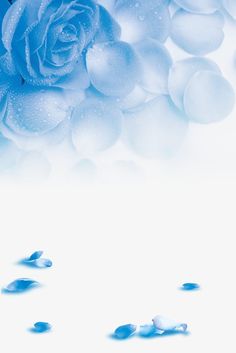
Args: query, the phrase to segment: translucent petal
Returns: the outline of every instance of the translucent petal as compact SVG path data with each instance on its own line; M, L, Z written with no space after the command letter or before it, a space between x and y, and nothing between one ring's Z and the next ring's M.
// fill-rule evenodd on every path
M128 325L123 325L118 327L115 331L113 336L119 339L125 339L129 337L135 333L137 327L136 326L131 324L126 324Z
M34 280L26 278L21 278L12 282L3 290L4 292L13 293L19 293L27 291L33 288L34 287L36 287L40 284Z
M30 261L36 260L40 258L43 254L43 251L37 251L33 253L28 259Z
M192 291L200 289L200 288L199 284L195 283L184 283L181 287L182 290L187 291Z
M36 260L35 261L35 267L42 268L52 267L52 261L49 259L41 258Z
M86 156L108 148L116 142L121 132L121 127L122 115L120 110L114 105L105 101L94 99L88 99L83 102L74 110L72 118L72 141L79 153Z
M236 4L235 0L222 0L222 3L227 12L229 13L232 18L236 20Z
M146 39L146 40L138 43L135 47L139 56L142 67L142 72L140 84L144 89L151 93L158 94L167 94L168 90L167 85L169 70L172 64L172 60L169 53L165 47L161 44L154 40L150 39Z
M216 73L209 71L202 71L195 74L190 80L185 90L184 97L184 107L186 113L190 119L199 123L210 123L219 121L225 118L232 112L235 102L235 94L233 89L229 82L220 75Z
M36 322L34 325L34 327L32 331L36 333L42 333L50 331L52 328L52 327L49 323L45 322Z
M64 95L63 90L52 88L39 89L28 85L24 85L19 88L9 92L9 96L7 113L4 119L4 122L6 126L15 132L21 135L28 136L44 134L55 128L65 119L71 114L71 107L68 105Z
M171 37L174 42L181 48L187 52L191 54L198 55L204 55L214 51L219 48L223 41L224 37L223 26L224 28L224 18L222 14L217 11L214 13L209 15L195 14L187 12L183 10L178 10L174 15L172 19L172 26Z
M142 105L135 111L130 113L126 112L124 124L126 131L126 138L128 143L132 150L141 155L148 158L168 158L172 156L177 152L181 145L187 132L188 127L188 123L183 113L176 109L176 108L171 101L168 96L160 96Z
M107 42L109 43L96 44L94 47L89 49L87 55L87 66L89 75L92 83L97 90L108 96L123 96L132 91L139 77L140 67L135 53L129 44L122 42Z
M170 26L170 16L168 8L165 1L155 0L147 0L143 1L137 0L118 0L116 3L115 12L115 16L122 29L122 33L121 36L122 40L129 42L137 42L147 38L148 37L155 39L163 43L167 38L169 34Z
M176 4L178 5L185 10L190 12L197 13L207 14L215 12L216 10L220 9L221 5L221 0L175 0Z
M118 23L113 19L108 11L102 6L99 7L100 11L100 23L99 28L96 35L95 36L94 41L96 42L100 42L115 41L119 40L121 32L121 29Z
M175 63L170 70L168 82L168 88L171 98L177 107L184 110L183 102L183 98L185 89L190 79L196 72L206 70L215 72L220 74L220 70L216 64L212 61L205 58L201 58L193 57L188 59L182 60Z
M121 109L125 111L127 110L131 110L135 108L146 101L148 94L143 88L138 85L136 86L135 86L134 90L130 92L127 96L117 98L116 101L117 104L120 108Z
M153 324L160 334L165 332L177 330L181 330L186 331L187 329L187 324L179 322L176 321L166 317L159 315L153 318Z
M154 325L141 325L139 331L139 335L143 337L149 337L153 336L156 332L156 329Z

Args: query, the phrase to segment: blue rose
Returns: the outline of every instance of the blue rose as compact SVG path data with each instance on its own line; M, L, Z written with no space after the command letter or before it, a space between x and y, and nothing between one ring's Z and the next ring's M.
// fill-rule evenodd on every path
M75 72L74 75L79 76L81 70L85 87L88 83L85 76L85 67L83 56L86 49L94 40L98 41L109 36L104 34L107 29L107 33L119 32L112 19L105 9L98 5L95 0L15 0L6 13L2 25L2 42L6 51L4 58L9 62L14 63L15 69L29 84L38 86L53 85ZM105 27L112 27L113 31ZM101 19L104 24L101 28ZM77 64L81 69L76 68Z

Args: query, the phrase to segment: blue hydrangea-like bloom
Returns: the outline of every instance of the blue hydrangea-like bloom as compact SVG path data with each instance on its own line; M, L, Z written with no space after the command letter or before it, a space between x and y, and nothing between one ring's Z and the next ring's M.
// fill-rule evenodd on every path
M8 59L15 64L16 69L27 82L34 85L50 85L55 83L62 77L69 74L73 71L80 56L84 50L91 43L98 31L103 33L109 26L110 17L108 13L98 5L96 1L92 0L65 0L61 1L57 0L17 0L13 4L7 11L3 20L2 29L3 34L2 41L5 48ZM102 23L106 28L102 28L100 18L100 12L105 19Z

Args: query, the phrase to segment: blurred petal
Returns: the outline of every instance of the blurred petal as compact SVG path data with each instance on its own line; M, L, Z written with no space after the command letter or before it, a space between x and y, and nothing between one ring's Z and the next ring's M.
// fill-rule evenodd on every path
M39 283L31 279L25 278L21 278L11 282L5 289L4 287L4 292L13 293L19 293L27 291L39 285Z
M195 283L184 283L181 287L182 290L187 291L194 291L200 289L200 288L199 284Z
M126 339L135 333L136 329L136 326L131 324L126 324L128 325L124 325L117 328L114 333L114 337L118 338L119 339Z
M96 152L104 150L112 146L117 140L121 133L121 127L122 115L120 110L115 106L108 102L96 99L87 99L79 105L77 107L74 111L72 117L72 141L78 152L83 155L87 156Z
M49 323L45 322L38 322L34 324L34 328L32 330L33 332L38 333L44 333L49 331L53 328L52 327Z
M165 332L177 330L181 330L186 331L187 329L187 324L179 322L176 322L176 321L160 315L158 315L152 320L153 322L153 324L160 334Z
M229 82L220 75L216 73L209 71L202 71L196 73L190 80L185 90L184 97L184 105L185 111L189 118L194 121L200 123L210 123L220 121L227 117L232 111L235 103L235 94L233 89Z
M126 136L127 142L131 149L138 154L147 158L168 158L174 155L178 150L183 142L188 129L188 122L185 116L176 108L168 97L169 96L160 96L142 105L132 112L125 112L125 118L124 125L126 132Z
M235 0L222 0L222 3L224 7L231 17L236 20L236 4Z
M219 48L223 41L224 37L223 26L224 28L224 18L222 14L217 11L213 14L208 15L196 14L190 13L183 10L178 10L174 15L172 19L172 24L171 37L174 42L181 48L187 52L191 54L198 55L204 55L214 51Z
M185 89L189 81L194 74L199 71L205 71L203 70L212 71L220 74L220 70L214 62L209 59L193 57L188 59L182 60L175 63L170 70L168 82L168 88L171 98L177 107L183 110L184 109L183 102L183 98Z
M37 251L33 253L28 259L30 261L36 260L40 258L43 254L43 251Z

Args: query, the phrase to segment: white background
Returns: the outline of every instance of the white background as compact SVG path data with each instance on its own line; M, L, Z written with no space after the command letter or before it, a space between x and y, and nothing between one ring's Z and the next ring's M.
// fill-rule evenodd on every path
M235 224L235 204L236 190L234 181L214 179L203 181L196 180L179 182L161 180L154 185L95 187L79 188L39 186L23 187L3 186L0 196L1 231L0 264L1 271L0 282L2 287L17 277L31 277L41 282L43 286L23 295L10 296L1 294L0 303L0 320L1 346L5 353L29 351L40 352L118 352L136 353L151 352L233 352L235 345ZM133 338L126 341L114 341L108 335L119 325L131 322L137 324L148 323L158 313L189 323L190 334L149 339ZM45 255L53 259L54 267L46 270L35 270L15 265L19 259L38 249L45 250ZM27 331L35 321L50 321L53 326L53 332L42 335L34 335ZM194 293L179 292L178 287L185 281L195 281L201 284L202 290Z

